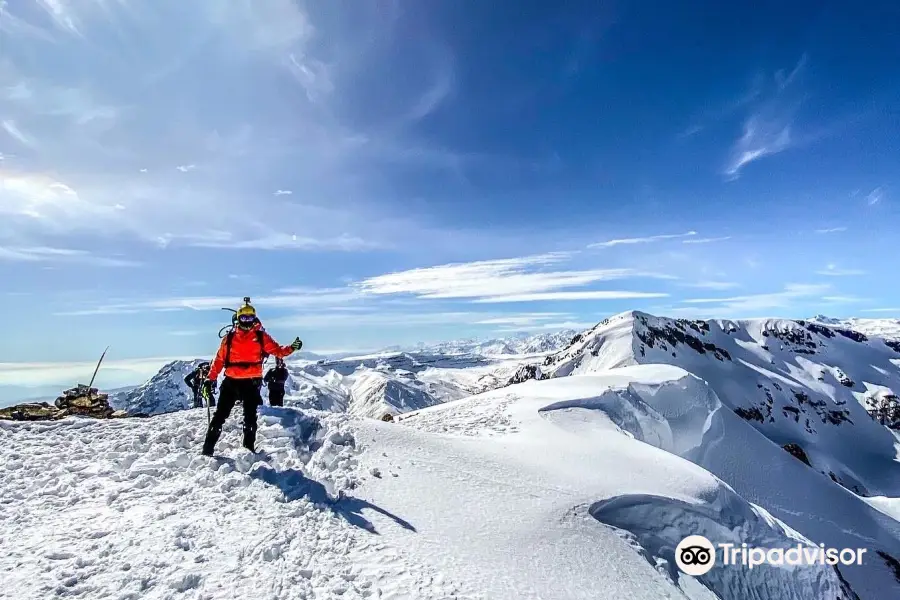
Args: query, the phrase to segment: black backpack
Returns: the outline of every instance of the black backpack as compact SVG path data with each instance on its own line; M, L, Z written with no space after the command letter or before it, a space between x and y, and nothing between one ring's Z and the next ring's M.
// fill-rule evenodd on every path
M261 329L256 329L256 338L260 348L260 361L249 362L247 361L232 362L230 359L231 355L231 350L234 334L233 330L229 332L226 337L226 351L224 359L224 367L227 368L231 366L247 367L257 365L257 364L262 365L268 356L265 352L264 347L264 331Z

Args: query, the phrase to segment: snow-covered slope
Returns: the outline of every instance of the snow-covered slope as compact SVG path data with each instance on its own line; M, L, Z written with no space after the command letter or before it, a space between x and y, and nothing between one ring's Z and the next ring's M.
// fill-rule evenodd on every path
M542 368L544 378L593 373L625 365L660 363L677 365L708 382L722 402L780 447L791 443L801 449L814 469L860 495L900 497L900 464L897 460L898 435L871 418L867 410L878 397L900 391L899 351L879 338L869 338L857 332L801 321L766 319L739 321L693 321L668 319L630 311L607 319L582 335L568 349L547 357Z
M203 361L199 359L192 361L174 361L166 365L155 375L145 383L140 386L110 393L109 401L111 406L118 410L124 410L131 414L141 414L154 415L186 409L192 407L192 393L184 382L184 378Z
M417 411L393 424L346 415L286 408L261 408L259 440L267 454L254 455L240 449L240 420L229 421L215 459L197 455L205 423L202 410L186 410L145 420L96 421L73 419L51 423L1 423L3 484L0 488L0 568L6 574L1 592L26 600L56 596L107 598L317 598L513 599L758 600L871 600L898 597L900 587L881 558L856 566L760 567L718 566L698 579L684 575L674 566L674 545L688 534L705 533L711 540L779 547L827 541L837 525L810 517L808 531L792 529L700 467L674 454L714 449L720 432L716 416L730 414L704 382L673 366L642 366L610 373L525 383ZM776 447L773 454L800 477L800 491L834 490L856 503L840 525L867 537L868 547L900 556L896 522L814 474ZM744 420L734 418L729 424L762 443L772 445ZM804 515L814 496L793 507ZM785 498L797 497L792 486L784 490Z
M867 335L881 337L890 340L900 340L900 319L884 318L853 318L841 319L833 318L822 315L818 315L809 320L818 323L858 331Z

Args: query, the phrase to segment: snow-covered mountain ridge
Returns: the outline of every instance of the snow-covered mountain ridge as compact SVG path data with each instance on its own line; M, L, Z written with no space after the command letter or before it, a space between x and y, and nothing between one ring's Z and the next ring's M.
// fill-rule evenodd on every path
M0 567L8 575L3 590L25 600L61 595L106 599L132 597L327 599L506 600L534 599L737 600L875 600L897 596L900 586L879 554L860 565L772 567L718 566L702 577L687 576L675 566L675 546L685 535L702 533L715 542L770 547L860 546L900 556L900 524L812 472L726 409L706 382L673 365L639 365L596 374L527 382L412 412L401 424L291 407L260 409L259 442L267 451L256 455L240 448L240 420L228 421L215 459L197 455L206 422L192 409L144 419L109 422L74 420L49 423L0 423L7 449L2 461ZM718 472L733 478L738 485L727 485Z
M888 340L895 341L900 340L900 319L886 318L851 318L841 319L833 318L822 315L817 315L809 321L826 325L857 331L867 335L881 337Z
M566 347L576 334L573 330L533 335L522 334L501 339L454 341L410 351L384 351L368 355L327 358L306 354L288 359L287 364L291 374L285 401L288 405L376 417L418 409L498 387L507 383L523 360ZM190 408L190 393L182 379L198 364L198 360L191 363L177 361L169 364L142 386L110 396L113 407L133 413L159 414Z
M571 347L546 357L536 370L534 378L553 378L602 372L612 368L640 364L674 364L710 383L723 403L780 446L800 447L813 468L858 494L866 496L900 496L900 470L894 449L898 434L887 427L900 425L889 413L884 423L873 418L879 407L895 403L900 386L900 347L891 341L865 335L856 331L813 322L775 319L693 321L660 317L634 311L610 317L576 338Z

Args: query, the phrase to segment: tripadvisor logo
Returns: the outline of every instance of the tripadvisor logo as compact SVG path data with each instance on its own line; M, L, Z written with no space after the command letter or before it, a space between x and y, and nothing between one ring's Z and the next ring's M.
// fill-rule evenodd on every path
M716 561L715 547L707 538L697 535L692 535L683 539L676 548L675 553L676 563L680 570L689 575L696 576L704 575L712 569Z
M699 576L707 573L716 565L718 547L722 566L742 565L750 569L762 565L783 566L818 565L861 565L863 556L868 550L864 548L826 548L824 544L810 546L799 543L787 548L774 548L750 547L745 543L739 546L728 543L721 543L714 546L707 538L697 535L692 535L683 539L675 548L675 560L679 569L688 575Z

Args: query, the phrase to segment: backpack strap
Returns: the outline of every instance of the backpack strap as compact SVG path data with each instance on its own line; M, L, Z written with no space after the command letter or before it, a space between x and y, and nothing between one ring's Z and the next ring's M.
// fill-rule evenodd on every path
M231 356L231 348L235 331L231 330L227 335L226 340L226 349L224 361L224 367L227 368L233 366L246 367L260 365L264 362L267 356L264 350L264 334L262 330L258 330L255 332L257 341L260 347L260 361L248 361L232 362L230 358Z

